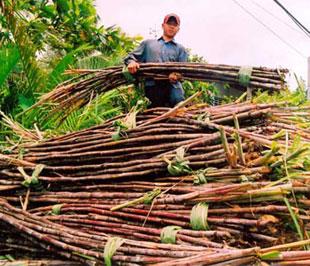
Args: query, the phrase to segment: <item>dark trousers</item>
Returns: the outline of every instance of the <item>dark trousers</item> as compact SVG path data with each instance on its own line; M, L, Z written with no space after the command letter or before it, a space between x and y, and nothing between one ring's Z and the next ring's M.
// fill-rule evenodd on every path
M179 102L184 100L184 92L180 83L176 85L172 85L169 81L156 81L154 85L150 86L145 86L145 94L147 98L151 101L151 106L150 104L149 108L160 107L173 107Z

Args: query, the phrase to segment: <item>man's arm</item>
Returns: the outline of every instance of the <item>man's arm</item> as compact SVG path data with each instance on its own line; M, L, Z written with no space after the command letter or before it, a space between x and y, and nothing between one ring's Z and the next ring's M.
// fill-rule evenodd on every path
M188 54L186 50L183 46L180 46L179 58L179 62L188 62Z
M188 60L188 54L185 49L181 44L179 47L179 55L178 62L187 62ZM175 84L182 79L182 75L181 74L176 72L172 72L171 74L170 72L169 78L168 76L170 82L173 84Z
M128 71L132 74L136 73L139 68L139 63L137 62L142 62L144 61L145 47L145 41L143 41L135 50L127 55L124 60L125 65L129 66L128 67Z

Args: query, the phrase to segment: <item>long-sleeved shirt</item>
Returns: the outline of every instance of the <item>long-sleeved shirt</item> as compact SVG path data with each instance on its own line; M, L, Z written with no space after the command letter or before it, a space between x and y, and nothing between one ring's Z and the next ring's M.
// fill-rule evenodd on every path
M129 53L127 57L124 59L124 63L127 65L132 61L143 63L152 62L188 62L188 55L185 49L181 44L177 43L173 40L166 42L162 37L158 39L149 39L142 42L133 52ZM145 86L152 86L156 83L151 79L147 79ZM182 86L181 85L180 81L172 85L176 87Z
M162 37L158 39L151 39L143 41L134 51L128 54L124 61L127 66L132 60L143 63L150 62L187 62L188 57L187 53L185 49L182 45L177 43L173 40L166 42Z

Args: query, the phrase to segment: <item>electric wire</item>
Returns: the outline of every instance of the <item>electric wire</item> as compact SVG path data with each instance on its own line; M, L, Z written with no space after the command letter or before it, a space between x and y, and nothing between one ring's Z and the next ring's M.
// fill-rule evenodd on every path
M299 55L304 58L308 58L298 50L292 45L285 40L278 34L273 30L270 28L263 22L252 13L249 11L242 5L236 0L232 0L235 4L239 6L240 8L254 19L259 23L262 25L274 35L285 44L293 50Z
M278 0L273 0L277 5L281 7L284 11L294 22L309 38L310 36L310 31L300 22L281 4Z
M283 24L285 25L296 32L304 36L302 32L298 29L295 28L288 23L284 20L275 15L267 9L255 1L253 0L250 1L265 12L267 13L275 19L279 21Z

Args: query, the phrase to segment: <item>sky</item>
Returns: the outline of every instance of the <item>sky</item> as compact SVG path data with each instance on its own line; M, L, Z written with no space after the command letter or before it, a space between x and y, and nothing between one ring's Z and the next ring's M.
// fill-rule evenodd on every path
M271 0L96 0L95 4L99 15L104 26L110 26L115 25L121 27L124 32L131 36L140 35L145 39L154 38L156 33L159 38L162 32L161 24L165 15L169 13L177 13L181 19L180 30L176 37L176 41L182 44L194 54L204 57L209 63L245 66L262 66L275 68L280 67L287 68L293 73L307 81L307 62L310 55L310 38L298 28L285 12ZM279 0L306 28L310 31L310 0ZM287 78L292 85L293 76Z

